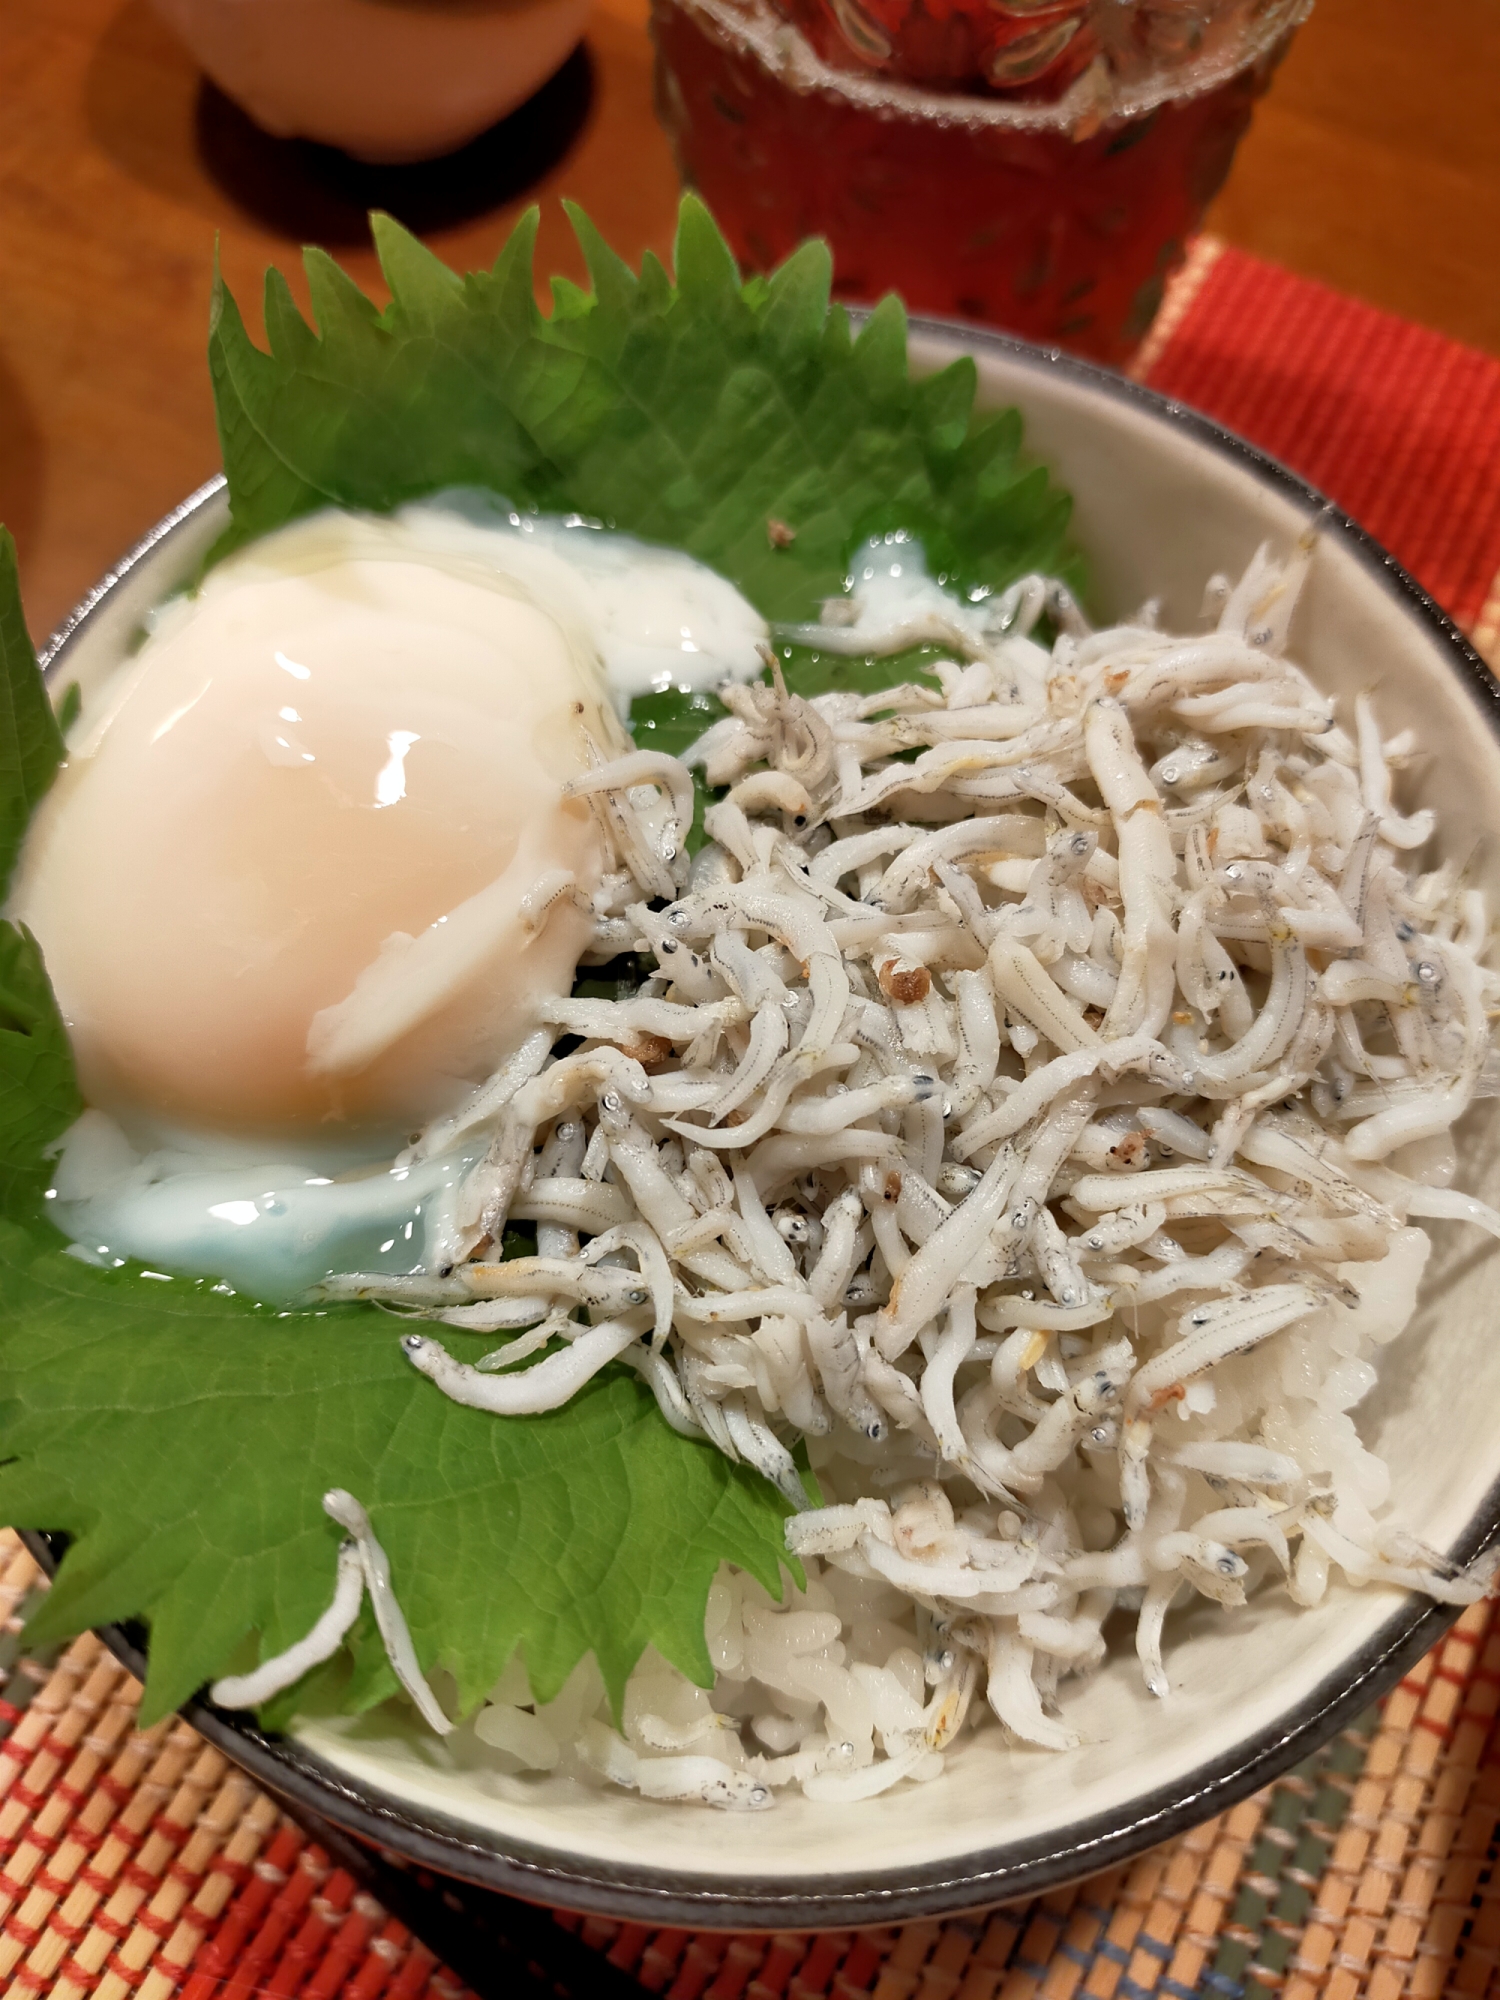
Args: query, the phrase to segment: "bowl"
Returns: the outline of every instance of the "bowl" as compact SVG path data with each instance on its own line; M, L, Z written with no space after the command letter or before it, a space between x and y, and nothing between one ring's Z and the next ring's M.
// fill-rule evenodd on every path
M565 60L583 32L591 0L152 0L158 13L172 26L213 81L274 137L317 140L371 163L393 164L431 158L457 149L531 97Z
M196 1727L270 1789L416 1862L521 1896L658 1925L802 1930L935 1916L1024 1897L1122 1861L1234 1803L1309 1753L1387 1689L1450 1623L1453 1612L1385 1587L1335 1590L1311 1612L1269 1594L1230 1618L1208 1603L1180 1617L1166 1654L1170 1697L1149 1695L1129 1655L1066 1698L1084 1746L1063 1755L1005 1744L996 1729L972 1736L939 1779L856 1807L782 1798L771 1815L731 1815L586 1790L559 1779L484 1778L386 1709L357 1721L305 1722L280 1741L203 1704L189 1711ZM1447 852L1473 858L1474 879L1500 900L1500 856L1487 834L1500 820L1500 692L1463 636L1387 553L1292 474L1199 416L1089 364L994 334L917 320L911 350L922 370L971 354L985 405L1019 405L1031 447L1076 495L1075 534L1089 562L1095 610L1117 615L1156 595L1168 624L1195 621L1211 573L1238 573L1263 539L1285 548L1311 525L1319 537L1291 646L1325 687L1344 698L1376 689L1386 729L1415 728L1427 753L1411 778L1416 801L1439 806ZM1436 1546L1468 1560L1500 1531L1500 1366L1488 1249L1440 1225L1419 1323L1388 1352L1381 1384L1361 1410L1364 1436L1392 1465L1392 1515ZM79 607L43 656L52 678L90 683L118 659L147 608L188 575L225 520L223 481L212 481L171 514ZM1461 1186L1500 1201L1500 1121L1478 1117L1467 1134Z

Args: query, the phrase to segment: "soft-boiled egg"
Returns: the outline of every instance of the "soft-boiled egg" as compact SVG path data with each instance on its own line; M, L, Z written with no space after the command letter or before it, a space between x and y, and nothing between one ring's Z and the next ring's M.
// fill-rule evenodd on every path
M183 1145L255 1176L255 1160L389 1158L405 1133L462 1101L533 1029L541 1000L568 992L591 928L582 904L600 879L601 851L588 802L564 796L565 781L628 746L620 718L635 693L750 678L761 669L765 624L729 583L685 556L575 523L512 514L470 503L414 506L388 519L321 513L244 549L159 613L143 646L91 700L70 735L67 761L29 834L9 910L37 934L70 1033L86 1102L119 1122L139 1151L171 1144L173 1172L131 1168L133 1192L180 1178ZM580 894L531 898L534 888L571 877ZM222 1274L214 1256L192 1252L178 1266ZM237 1213L250 1194L210 1204Z

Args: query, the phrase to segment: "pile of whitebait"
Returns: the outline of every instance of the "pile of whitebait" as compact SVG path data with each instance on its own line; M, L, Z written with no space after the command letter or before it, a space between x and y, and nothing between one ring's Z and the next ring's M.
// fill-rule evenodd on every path
M1231 1607L1267 1578L1310 1606L1338 1571L1467 1603L1485 1587L1379 1516L1390 1481L1347 1414L1375 1382L1374 1356L1410 1319L1430 1240L1412 1218L1460 1218L1500 1236L1500 1214L1453 1189L1452 1126L1477 1095L1492 1095L1485 906L1451 863L1420 869L1433 815L1402 816L1391 793L1413 737L1384 740L1364 699L1349 732L1283 647L1311 546L1210 584L1208 632L1164 634L1150 606L1130 624L1092 632L1063 587L1038 577L976 604L911 575L921 551L889 537L908 568L877 562L797 640L859 656L936 643L952 655L904 686L799 699L780 680L723 690L727 711L683 761L642 749L574 783L597 813L613 866L593 899L597 960L645 950L658 968L630 999L569 998L460 1116L422 1135L412 1159L490 1134L449 1264L426 1275L331 1280L323 1297L369 1297L471 1330L531 1329L470 1368L425 1331L403 1339L410 1361L451 1398L503 1414L553 1408L612 1359L639 1369L669 1423L761 1471L794 1505L787 1545L809 1565L810 1596L779 1612L741 1578L716 1585L719 1705L680 1680L627 1741L579 1709L585 1757L619 1783L719 1804L763 1804L777 1783L850 1798L933 1772L978 1691L1015 1739L1060 1748L1074 1743L1058 1684L1100 1665L1109 1615L1131 1611L1142 1672L1161 1695L1164 1614L1196 1593ZM495 1742L558 1742L505 1682L480 1722ZM690 866L691 762L720 793ZM505 1223L534 1223L537 1255L494 1260ZM810 1510L792 1451L804 1439L827 1504ZM538 884L536 914L577 888Z

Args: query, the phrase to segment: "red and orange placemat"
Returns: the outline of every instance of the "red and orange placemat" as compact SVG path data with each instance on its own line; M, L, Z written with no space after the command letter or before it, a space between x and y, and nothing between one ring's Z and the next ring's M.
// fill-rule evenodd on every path
M387 1872L379 1900L359 1854L329 1831L313 1839L180 1720L137 1731L138 1685L90 1634L53 1657L28 1655L20 1626L43 1578L15 1535L0 1529L0 1991L95 2000L466 2000L474 1988L513 2000L590 2000L641 1989L678 2000L1097 2000L1393 1999L1500 1993L1500 1614L1475 1605L1394 1693L1291 1774L1174 1843L1082 1885L986 1915L860 1932L757 1936L698 1934L536 1912L456 1886L446 1895ZM1170 294L1134 372L1282 459L1377 535L1500 666L1500 363L1203 238ZM429 1942L463 1965L465 1978L444 1965Z
M1203 237L1170 292L1132 372L1163 393L1204 412L1275 456L1327 495L1386 546L1491 658L1500 644L1500 361Z

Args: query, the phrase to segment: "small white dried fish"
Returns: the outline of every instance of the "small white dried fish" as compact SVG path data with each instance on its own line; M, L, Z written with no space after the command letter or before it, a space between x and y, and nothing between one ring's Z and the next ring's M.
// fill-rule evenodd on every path
M1453 1217L1500 1239L1500 1213L1452 1187L1451 1126L1493 1084L1484 904L1452 868L1408 872L1433 816L1398 809L1393 777L1412 745L1382 741L1371 702L1356 702L1352 737L1286 651L1291 616L1313 547L1258 552L1205 634L1160 633L1154 614L1092 633L1060 585L1030 577L993 601L899 584L917 546L899 534L872 542L848 596L795 637L850 654L932 640L955 650L922 683L801 699L782 680L725 690L728 711L682 761L638 750L577 779L610 848L600 888L541 882L537 900L569 893L594 911L598 951L648 950L657 970L632 999L570 998L456 1117L420 1136L405 1158L422 1160L478 1131L489 1137L434 1267L330 1277L322 1298L373 1298L440 1323L520 1332L475 1369L409 1326L403 1348L437 1391L503 1415L554 1408L614 1358L637 1370L668 1423L764 1475L793 1508L787 1544L809 1569L804 1608L776 1609L735 1576L714 1586L708 1633L720 1671L757 1692L722 1714L648 1660L649 1700L623 1736L579 1710L561 1738L507 1694L493 1736L556 1762L566 1739L605 1778L650 1796L753 1809L791 1782L815 1798L857 1800L929 1775L984 1705L1016 1740L1062 1750L1077 1740L1057 1702L1062 1682L1100 1667L1105 1618L1129 1604L1146 1685L1164 1696L1170 1607L1197 1594L1234 1607L1264 1571L1311 1604L1336 1570L1468 1602L1482 1586L1371 1513L1370 1462L1346 1413L1412 1311L1427 1244L1411 1217ZM329 1610L306 1639L218 1696L259 1701L336 1647L372 1571L357 1537ZM825 1581L868 1594L885 1653L859 1655ZM693 761L727 792L707 812L709 845L687 869ZM826 1490L860 1497L812 1510L793 1451L804 1438ZM494 1261L505 1222L535 1222L538 1255ZM586 1042L554 1060L555 1030Z

